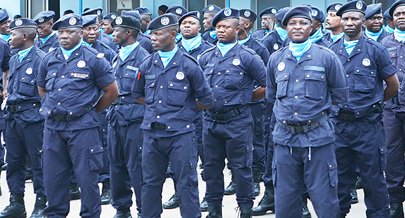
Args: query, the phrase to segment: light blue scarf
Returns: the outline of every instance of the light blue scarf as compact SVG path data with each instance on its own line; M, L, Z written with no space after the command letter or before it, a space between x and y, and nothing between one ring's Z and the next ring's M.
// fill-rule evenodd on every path
M357 44L359 40L348 41L344 40L344 46L346 50L346 52L350 55Z
M28 48L20 51L18 51L18 58L20 62L26 57L33 47L34 46L32 46Z
M150 35L151 30L150 32L150 30L147 30L142 34L146 35Z
M324 37L323 36L322 28L319 28L314 34L309 37L309 40L314 43L318 42L320 40Z
M11 34L0 34L0 37L7 42L8 42L11 37Z
M171 51L166 52L160 51L158 51L158 53L165 68L174 56L178 50L177 44L174 49Z
M83 42L79 43L73 48L69 50L67 50L60 46L60 47L66 61L69 57L70 57L73 52L79 48L82 44L82 43Z
M402 31L396 28L395 29L393 35L394 33L394 37L397 41L403 43L401 42L405 42L405 31Z
M92 47L92 44L89 43L84 40L82 40L82 44L89 47Z
M244 45L251 37L251 34L249 34L246 39L240 40L238 40L238 42L240 45Z
M383 31L383 28L381 28L381 30L377 32L372 32L367 29L365 31L366 36L374 40L374 41L378 41L377 40Z
M119 58L123 61L127 60L126 59L131 53L139 44L139 43L137 40L135 43L125 46L122 47L119 52Z
M201 44L202 39L200 34L199 34L193 38L189 39L182 37L182 42L181 40L182 45L187 52L189 52L194 49L200 46Z
M225 44L220 42L217 42L217 47L220 51L223 57L224 56L228 53L228 51L234 47L237 43L237 41L233 42L235 43L229 43Z
M394 33L394 29L392 28L388 25L386 25L385 30L387 32L390 34Z
M210 37L215 40L217 40L217 34L215 30L211 30L209 33Z
M113 38L113 34L112 33L110 34L106 34L107 36Z
M330 32L330 36L333 42L337 41L338 40L344 36L344 32L340 33L336 35L335 35L331 33Z
M56 34L56 32L53 32L51 33L47 36L43 38L38 38L41 40L42 44L45 44L52 36Z
M278 26L276 26L275 30L276 30L282 40L285 41L286 37L287 39L288 34L286 30Z
M290 42L289 45L289 49L292 53L293 56L299 61L303 54L307 51L308 51L311 46L312 42L309 39L304 42L300 43L296 43Z
M177 33L176 37L175 41L176 39L176 43L180 41L182 38L182 37L181 33Z

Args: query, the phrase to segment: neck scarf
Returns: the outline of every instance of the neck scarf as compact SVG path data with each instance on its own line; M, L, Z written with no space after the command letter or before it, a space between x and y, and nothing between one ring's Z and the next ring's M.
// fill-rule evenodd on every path
M119 58L123 61L127 60L126 59L131 53L139 44L139 43L137 40L135 43L125 46L122 47L119 52Z
M249 34L246 39L240 40L238 40L238 44L243 45L248 41L249 41L250 37L251 39L251 34Z
M333 42L337 41L338 40L342 37L343 37L344 33L343 31L342 33L340 33L336 35L335 35L332 33L330 33L330 36Z
M0 34L0 37L7 42L8 42L11 37L11 34Z
M392 28L388 25L386 25L385 30L387 32L390 34L394 33L394 29Z
M374 41L378 41L377 40L383 31L383 28L381 28L380 31L376 32L372 32L367 29L365 31L366 36L374 40Z
M405 42L405 31L402 31L396 28L395 29L393 35L394 33L394 37L397 41L403 43L401 42Z
M33 47L34 46L32 46L28 48L20 51L18 51L18 58L21 63L22 61L22 60L26 57Z
M319 28L314 34L309 37L309 39L312 43L316 43L317 42L323 38L323 35L322 28Z
M275 29L279 35L282 40L285 41L286 37L287 39L288 34L286 30L282 28L277 26Z
M165 68L174 56L178 49L177 44L174 49L171 51L166 52L160 51L158 51L158 53Z
M304 42L300 43L296 43L290 42L289 45L289 49L292 53L293 56L299 61L303 54L307 51L308 51L312 44L311 39L310 41L309 39Z
M94 45L87 42L84 40L82 40L82 44L89 47L93 47L91 46Z
M348 41L344 40L344 46L346 50L346 52L350 55L357 44L359 40Z
M181 33L177 33L176 37L175 41L176 39L176 43L180 41L182 38L182 37Z
M80 44L79 42L76 46L69 50L67 50L60 46L62 52L64 56L65 60L67 60L73 52L79 48L82 44L82 41Z
M201 44L202 39L200 34L199 34L193 38L189 39L185 39L183 36L181 42L184 49L188 52L189 52L194 49L200 46Z
M209 33L210 37L215 40L217 40L217 34L215 30L211 30Z
M224 56L225 56L228 51L234 47L237 43L237 41L233 42L235 43L226 43L226 44L219 42L217 43L217 47L220 51L223 57Z
M51 33L47 36L43 38L38 38L41 40L42 44L46 43L52 36L56 34L56 32L53 32Z

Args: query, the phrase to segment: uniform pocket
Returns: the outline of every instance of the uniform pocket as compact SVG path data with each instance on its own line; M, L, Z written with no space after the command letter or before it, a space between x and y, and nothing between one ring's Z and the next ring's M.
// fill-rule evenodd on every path
M56 75L56 73L50 73L52 72L48 73L45 79L46 83L45 87L46 91L52 91L54 86Z
M152 82L146 83L145 86L145 103L148 104L152 103L154 99L155 89L155 83L154 81ZM148 82L148 80L145 81Z
M305 96L310 99L317 100L321 100L325 97L326 91L326 78L324 74L322 73L318 73L312 72L314 73L309 73L305 75L305 83L306 91Z
M89 150L89 167L91 171L98 171L104 168L104 163L103 156L104 150L102 146L96 146L94 147L90 147Z
M289 79L289 74L285 73L277 73L276 76L276 81L277 87L276 98L280 99L286 97L287 95Z
M242 71L234 72L235 71L226 70L225 73L225 77L224 75L225 80L224 87L228 89L239 89L241 86L242 79L244 74Z
M371 92L375 89L376 81L376 72L371 69L356 68L356 69L353 75L353 87L354 91L361 92L367 92L365 93Z
M335 187L336 187L338 182L337 171L337 166L336 162L332 162L334 163L328 163L327 168L328 166L328 171L330 186L334 188Z
M169 81L168 84L168 90L167 94L168 104L174 106L184 106L186 103L189 89L189 85L185 83L175 82Z
M30 78L24 77L20 79L19 84L18 93L24 96L32 97L37 95L37 88L35 84L35 80Z
M132 86L136 77L138 71L131 70L127 70L122 76L122 79L120 79L120 85L121 91L124 91L126 93L130 93L131 91Z

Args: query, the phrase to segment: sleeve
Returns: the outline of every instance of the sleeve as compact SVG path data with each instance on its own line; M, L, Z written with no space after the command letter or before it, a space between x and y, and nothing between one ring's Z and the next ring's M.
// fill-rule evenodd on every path
M188 70L188 72L192 72L191 76L190 80L189 78L191 88L195 94L196 99L202 104L206 106L212 106L214 99L212 91L209 85L204 76L203 72L201 68L198 64L193 62L193 64Z
M274 58L271 58L275 56L271 55L269 61L267 65L267 69L266 86L266 98L270 103L274 104L276 97L277 85L275 81L274 68L272 63Z
M145 96L145 72L147 72L147 66L148 66L147 62L143 62L139 68L138 74L137 75L132 86L131 92L133 99L135 99L144 98Z
M337 55L332 52L329 52L330 56L329 65L327 69L327 79L329 91L331 95L332 101L333 104L342 105L348 103L349 87L347 81L346 74L344 68L342 64L338 58Z
M391 76L396 73L396 69L392 63L390 57L390 56L386 48L382 46L380 46L380 52L377 53L377 52L374 54L378 55L377 58L378 62L377 64L378 68L378 72L379 76L383 79L385 79Z
M48 60L47 56L45 56L40 63L39 70L38 68L38 73L37 77L36 82L39 87L45 88L46 83L45 79L47 74L47 64Z
M266 85L266 68L263 61L262 60L257 54L254 54L251 58L251 60L248 66L248 71L251 76L260 86L265 87Z
M2 65L1 67L3 72L9 70L9 63L11 56L11 52L9 47L5 44L3 44L3 58Z
M114 82L115 80L112 70L112 68L108 62L104 57L101 58L97 57L96 60L93 60L93 72L96 85L101 89L102 89Z

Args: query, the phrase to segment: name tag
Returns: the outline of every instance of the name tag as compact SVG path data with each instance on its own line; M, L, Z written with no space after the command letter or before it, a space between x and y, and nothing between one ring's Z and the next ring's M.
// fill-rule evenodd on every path
M89 75L88 74L78 73L71 73L71 76L75 78L80 78L84 79L89 77Z
M391 47L386 49L389 51L396 50L396 47Z
M157 78L155 77L157 76L152 74L150 75L145 75L145 79L150 80Z
M304 70L310 70L314 71L325 72L325 68L324 67L314 66L304 66Z
M138 71L140 69L132 66L130 66L128 64L127 69L135 71Z
M212 63L210 63L205 66L207 67L214 67L216 65Z

